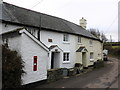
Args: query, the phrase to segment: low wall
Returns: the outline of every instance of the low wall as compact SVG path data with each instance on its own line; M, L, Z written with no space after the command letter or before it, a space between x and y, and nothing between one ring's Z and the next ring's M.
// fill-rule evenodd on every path
M48 70L47 79L48 84L49 82L53 82L61 79L68 76L73 76L77 74L80 74L82 72L83 68L84 67L76 67L68 69L67 68L53 69Z
M54 69L48 70L47 78L48 76L47 81L47 82L51 82L56 81L63 78L63 71L60 67L60 69Z

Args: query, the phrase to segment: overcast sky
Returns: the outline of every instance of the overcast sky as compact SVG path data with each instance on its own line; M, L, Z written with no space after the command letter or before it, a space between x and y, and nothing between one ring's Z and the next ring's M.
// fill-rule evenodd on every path
M59 17L67 20L79 25L79 21L83 16L87 21L87 29L92 28L96 28L98 29L106 35L109 40L111 34L112 36L113 41L118 41L118 1L120 0L4 0L2 1L6 2L19 6L26 8L43 13L49 14L50 15Z

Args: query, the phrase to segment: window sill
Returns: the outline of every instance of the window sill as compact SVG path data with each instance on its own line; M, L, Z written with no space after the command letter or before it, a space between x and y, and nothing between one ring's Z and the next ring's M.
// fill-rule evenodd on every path
M94 62L94 59L90 59L90 62Z
M78 45L82 45L82 43L78 43Z
M63 44L70 44L70 42L69 42L65 41L67 42L63 41Z
M90 45L90 47L93 47L93 45Z
M71 62L69 61L63 61L63 64L69 64Z

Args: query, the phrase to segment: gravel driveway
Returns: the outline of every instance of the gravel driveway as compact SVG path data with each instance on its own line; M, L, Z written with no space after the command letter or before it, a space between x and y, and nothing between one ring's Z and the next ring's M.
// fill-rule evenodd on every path
M105 67L99 69L95 69L94 71L89 72L82 75L78 75L68 78L64 79L48 84L40 85L35 88L118 88L118 75L119 77L118 72L118 62L120 62L120 60L113 58L109 58L109 61L105 62Z

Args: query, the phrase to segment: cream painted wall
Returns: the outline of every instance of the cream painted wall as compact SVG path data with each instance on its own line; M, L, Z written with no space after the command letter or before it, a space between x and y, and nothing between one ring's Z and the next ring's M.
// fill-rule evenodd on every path
M86 53L87 57L86 55L87 59L87 63L86 67L90 65L94 65L92 64L99 59L102 59L102 54L103 47L102 43L96 40L89 39L84 37L81 37L81 44L78 44L76 41L77 45L76 43L77 47L76 45L77 50L80 46L85 46L88 51L87 53L86 51ZM76 57L77 56L76 62L78 63L82 63L82 53L80 52L81 53L77 53ZM91 61L90 60L90 52L93 52L94 54L94 58L93 59L95 60ZM92 40L93 44L91 46L89 42L89 41ZM101 54L101 55L98 56L98 54ZM76 40L77 42L77 38L76 36ZM80 55L80 56L79 57L79 55Z

